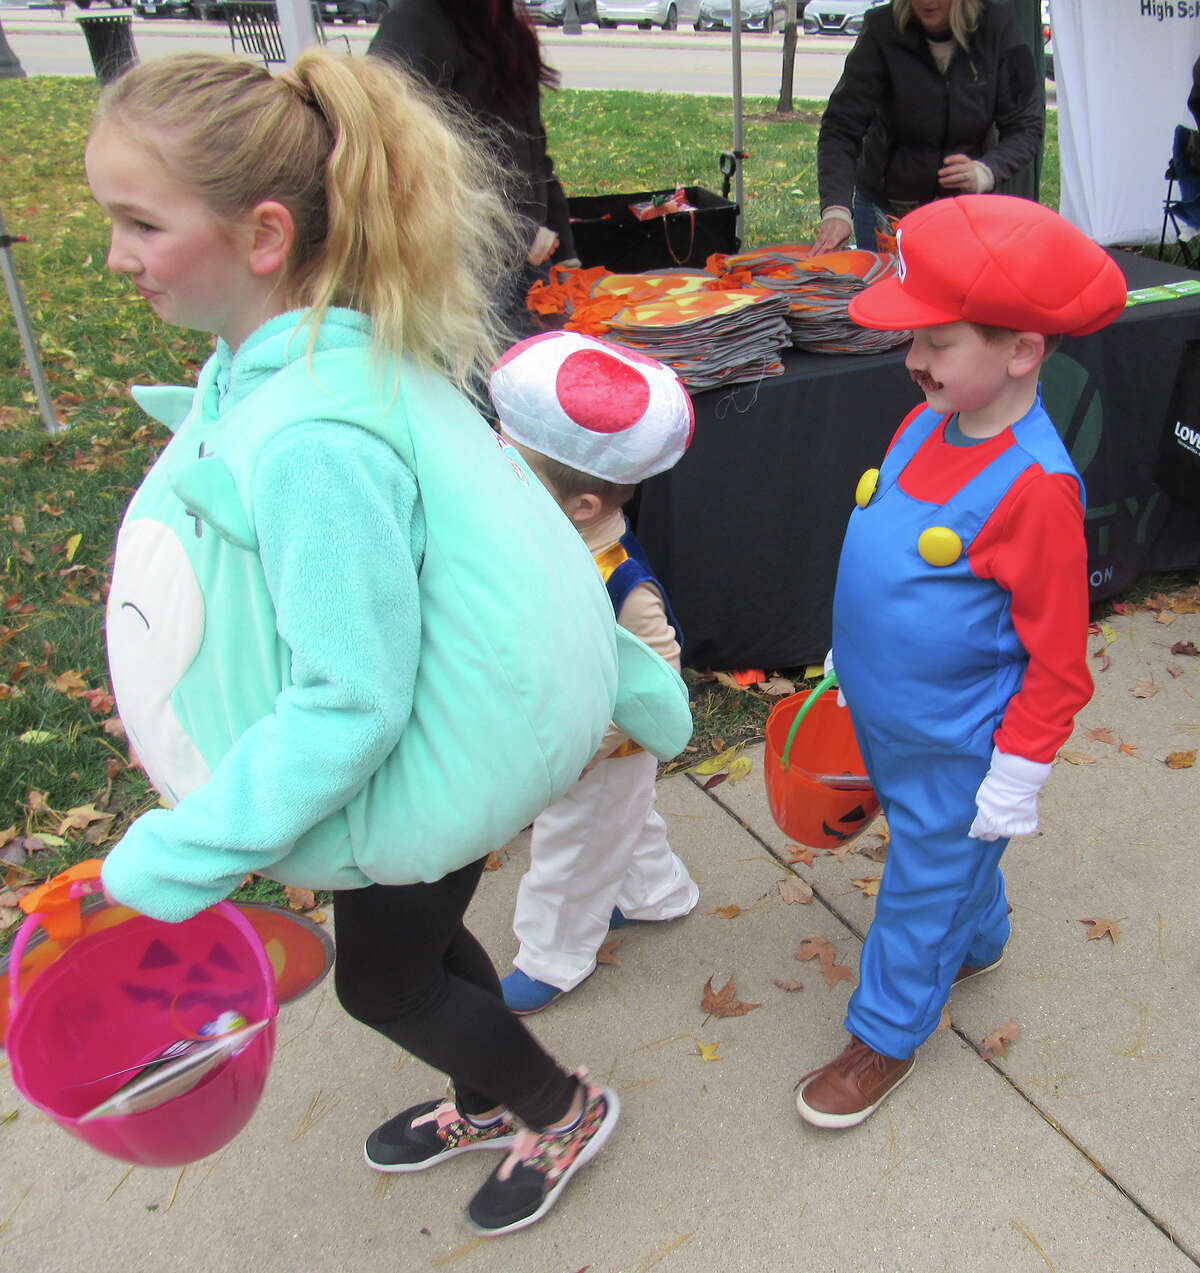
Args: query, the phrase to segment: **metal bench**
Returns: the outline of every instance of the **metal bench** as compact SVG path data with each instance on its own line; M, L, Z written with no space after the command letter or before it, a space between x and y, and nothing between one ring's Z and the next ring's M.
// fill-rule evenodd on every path
M274 0L239 0L222 6L231 41L233 52L261 58L267 69L273 64L286 65L288 60L284 47ZM313 10L314 26L318 42L323 46L327 43L327 35L322 16L315 4ZM347 54L352 50L347 36L338 35L345 41Z

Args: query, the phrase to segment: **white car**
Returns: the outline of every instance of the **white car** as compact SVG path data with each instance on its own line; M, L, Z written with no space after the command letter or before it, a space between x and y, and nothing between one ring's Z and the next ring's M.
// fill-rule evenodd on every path
M862 31L866 12L888 2L888 0L810 0L805 9L802 23L804 34L858 35Z
M611 27L621 24L636 24L640 29L647 30L656 25L665 30L675 30L681 21L694 25L699 17L699 0L597 0L596 7L597 19L601 27Z

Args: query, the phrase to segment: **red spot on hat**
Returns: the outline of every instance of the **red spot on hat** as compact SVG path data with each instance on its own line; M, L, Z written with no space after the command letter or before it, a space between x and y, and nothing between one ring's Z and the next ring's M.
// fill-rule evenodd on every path
M600 350L585 349L573 352L563 360L556 377L556 394L562 409L580 427L602 434L619 433L633 426L643 417L650 402L650 388L644 375L625 361Z

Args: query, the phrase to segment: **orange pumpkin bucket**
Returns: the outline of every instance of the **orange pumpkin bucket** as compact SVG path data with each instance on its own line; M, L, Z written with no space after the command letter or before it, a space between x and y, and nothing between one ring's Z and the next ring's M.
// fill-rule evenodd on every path
M868 827L881 805L868 779L848 711L837 707L836 696L824 692L837 684L831 672L808 695L796 694L781 700L772 710L767 721L764 771L769 805L774 821L789 837L810 848L832 848L849 842Z

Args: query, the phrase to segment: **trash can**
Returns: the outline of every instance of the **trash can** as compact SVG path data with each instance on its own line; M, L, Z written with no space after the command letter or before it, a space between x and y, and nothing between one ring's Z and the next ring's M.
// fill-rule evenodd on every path
M131 31L132 18L127 15L95 15L76 19L83 31L97 78L103 85L113 81L138 60Z

